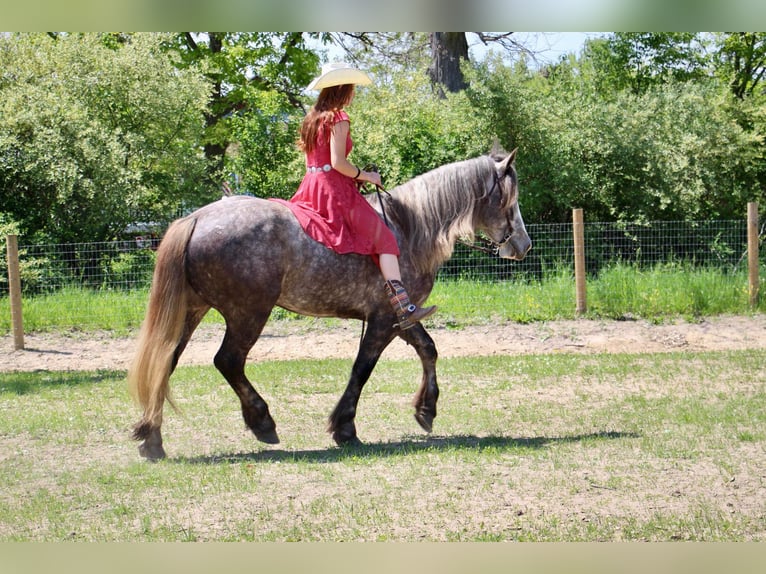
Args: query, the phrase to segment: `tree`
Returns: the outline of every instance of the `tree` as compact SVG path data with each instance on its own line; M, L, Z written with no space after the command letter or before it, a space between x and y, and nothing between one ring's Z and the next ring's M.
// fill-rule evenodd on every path
M468 85L461 68L462 63L469 61L469 46L467 32L435 32L430 34L431 46L431 61L428 72L429 76L439 92L443 96L445 87L448 92L454 93L464 90ZM477 37L485 45L494 44L499 46L508 53L521 54L532 54L532 52L513 38L513 32L499 33L476 32Z
M716 35L718 47L716 58L719 72L728 83L734 96L741 100L754 94L757 86L761 84L766 73L766 33L756 32L721 33Z
M27 241L72 242L113 240L132 220L172 219L186 202L197 203L211 198L201 181L205 163L197 150L209 86L200 75L190 70L178 71L161 47L164 36L141 34L126 36L115 43L115 37L92 34L72 35L17 34L0 36L0 212L17 222Z
M726 86L712 78L694 82L670 81L659 83L638 94L626 89L602 97L593 76L598 70L573 57L554 67L547 76L520 72L493 60L470 70L468 95L475 124L494 129L506 149L520 147L517 160L523 191L523 206L529 222L571 221L571 208L581 206L592 221L615 221L698 220L712 218L739 218L745 203L763 197L764 163L762 157L762 136L756 131L743 129L734 119L749 112L747 102L733 102Z
M499 46L505 53L533 55L532 51L516 40L512 32L496 33L474 32L448 32L416 33L331 33L322 37L325 42L331 42L341 47L352 60L362 62L370 69L383 69L384 73L417 69L424 67L433 87L442 98L447 93L455 93L463 90L468 86L461 67L465 63L470 61L469 50L470 46L469 35L474 35L482 44Z
M428 71L432 83L438 87L442 96L444 96L443 88L452 93L458 92L466 88L467 84L461 70L461 61L468 61L468 45L465 34L461 32L433 32L431 36L431 64Z
M652 86L670 81L696 81L710 76L711 70L704 36L698 33L655 33L617 32L603 40L592 40L586 43L586 57L592 61L598 72L600 85L615 93L626 88L636 94L644 93Z
M304 34L298 32L278 33L251 32L247 33L187 32L175 35L167 45L179 54L183 68L200 70L209 78L211 87L210 100L205 117L206 131L204 141L205 155L209 162L209 176L214 182L219 180L224 164L224 156L228 147L232 143L231 118L236 115L255 111L250 107L252 91L271 92L283 96L283 100L296 108L303 109L301 92L315 74L318 66L318 56L308 46Z

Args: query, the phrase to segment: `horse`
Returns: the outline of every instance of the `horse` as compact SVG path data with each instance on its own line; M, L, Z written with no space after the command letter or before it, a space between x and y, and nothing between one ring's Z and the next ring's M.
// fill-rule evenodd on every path
M327 430L338 446L361 444L354 422L361 391L385 348L398 336L414 348L422 364L422 380L414 399L415 419L425 432L432 432L439 392L436 374L437 348L422 323L400 331L383 286L382 274L371 256L337 253L306 235L288 207L268 199L239 195L219 199L170 224L158 248L146 312L136 343L136 351L128 372L128 387L144 411L131 436L139 442L139 455L152 461L166 457L161 434L164 403L174 406L169 393L169 379L199 322L212 307L225 318L225 335L212 362L240 399L243 419L257 439L271 445L280 441L268 406L245 375L245 364L275 305L302 315L354 319L366 322L347 385L329 418ZM456 241L483 233L501 258L522 260L531 247L518 203L518 183L514 152L497 152L440 166L386 192L364 196L392 229L400 247L400 268L412 302L421 305L430 295L438 268L451 257Z

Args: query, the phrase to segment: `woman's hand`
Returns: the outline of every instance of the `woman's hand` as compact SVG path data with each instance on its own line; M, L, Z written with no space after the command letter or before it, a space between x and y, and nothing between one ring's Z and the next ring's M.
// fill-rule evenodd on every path
M361 171L361 172L357 179L361 181L365 181L371 183L376 186L382 188L382 182L380 174L378 172L370 171Z

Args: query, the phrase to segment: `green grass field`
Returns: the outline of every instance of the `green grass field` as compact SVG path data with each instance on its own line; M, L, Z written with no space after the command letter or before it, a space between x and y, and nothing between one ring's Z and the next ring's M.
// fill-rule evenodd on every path
M326 419L345 385L350 361L338 360L264 362L248 366L248 375L269 403L283 442L276 447L261 445L244 427L235 395L213 367L183 367L172 376L172 389L181 413L167 410L163 430L169 459L153 465L140 459L128 431L139 415L128 396L122 371L0 373L0 541L766 541L766 375L763 370L766 350L730 352L617 355L539 355L442 359L439 363L441 398L433 436L422 434L412 416L411 398L420 377L418 360L382 360L362 394L357 423L363 448L336 448L325 431Z
M266 361L248 366L248 375L269 403L283 443L273 448L259 444L244 426L236 396L213 366L179 368L171 382L180 413L167 410L163 431L169 459L154 465L141 460L129 434L140 413L127 394L124 371L0 373L0 541L766 541L766 375L763 370L766 349L728 352L595 355L552 354L439 359L441 398L433 435L423 434L412 417L411 400L421 375L418 360L381 360L362 396L356 423L364 447L338 449L325 431L326 419L344 388L351 360ZM588 318L640 317L657 323L669 318L760 312L749 307L745 275L667 266L648 271L616 266L588 282ZM537 322L575 317L572 275L559 271L540 283L438 282L429 301L439 305L438 325L447 327L496 322ZM142 321L147 292L98 292L70 289L24 300L25 329L29 331L110 331L117 335L132 334ZM10 332L7 299L0 301L0 332ZM301 320L288 312L274 310L274 320ZM222 320L214 311L205 321Z
M762 302L755 310L750 307L746 273L729 273L713 268L698 269L677 265L660 266L644 271L631 266L616 265L588 281L588 310L585 316L593 318L619 318L630 316L659 321L674 316L692 317L722 314L740 314L764 310ZM528 322L573 318L575 314L575 286L571 272L562 270L551 273L543 282L488 282L461 280L437 282L428 302L440 305L440 312L436 320L439 324L460 326L501 321ZM136 329L143 319L148 291L98 291L76 288L67 288L53 294L29 297L22 300L25 332L67 330L85 331L106 330L122 335ZM9 302L6 296L0 299L0 334L8 334L11 328ZM276 308L272 318L294 320L297 316ZM208 322L223 321L217 313L212 312L204 319Z

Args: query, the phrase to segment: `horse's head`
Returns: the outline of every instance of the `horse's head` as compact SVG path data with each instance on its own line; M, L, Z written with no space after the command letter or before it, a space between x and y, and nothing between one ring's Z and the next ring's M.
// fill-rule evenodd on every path
M500 257L518 260L522 260L531 248L531 241L527 233L518 203L518 182L515 166L516 149L504 157L491 156L490 161L494 164L486 183L487 192L480 202L475 223L476 229L485 233L498 248L498 253Z

